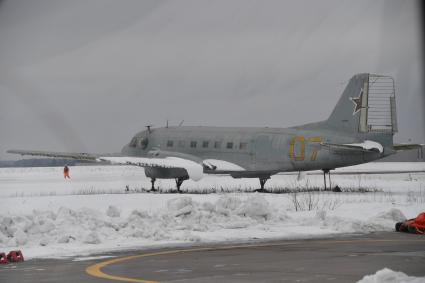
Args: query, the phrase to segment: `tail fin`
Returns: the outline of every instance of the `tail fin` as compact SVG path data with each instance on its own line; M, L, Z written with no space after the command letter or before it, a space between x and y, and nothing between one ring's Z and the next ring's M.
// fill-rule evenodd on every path
M327 126L340 130L356 133L373 133L394 134L397 130L394 82L393 78L388 76L375 75L364 73L355 75L351 78L341 97L330 116L325 122Z

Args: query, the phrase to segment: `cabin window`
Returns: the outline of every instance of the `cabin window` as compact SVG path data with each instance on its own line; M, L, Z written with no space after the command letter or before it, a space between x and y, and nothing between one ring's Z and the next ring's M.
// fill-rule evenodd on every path
M214 144L214 148L219 149L217 148L221 148L221 142L219 141L215 141Z
M204 148L208 148L209 144L209 141L203 141L202 146Z
M195 141L191 141L190 146L192 148L196 148L197 146L197 142Z
M240 148L239 146L240 150L246 150L247 148L247 143L245 142L241 142L240 144Z
M167 147L173 147L173 140L168 140L167 143Z
M185 146L185 141L184 140L180 140L178 143L178 146L184 148Z
M226 148L229 149L233 149L233 142L227 142L227 144Z

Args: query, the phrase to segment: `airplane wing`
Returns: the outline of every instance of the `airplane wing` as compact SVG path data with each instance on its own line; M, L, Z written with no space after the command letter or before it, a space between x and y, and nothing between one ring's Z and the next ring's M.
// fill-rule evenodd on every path
M344 151L355 152L375 152L382 153L383 151L383 147L382 145L378 143L373 141L365 140L365 141L361 143L341 144L323 143L322 141L321 145L330 149L333 149L344 152Z
M163 168L181 168L187 171L190 179L197 181L203 177L203 173L212 174L230 174L234 172L245 171L245 169L236 164L222 160L208 159L198 162L186 158L170 156L163 158L128 157L123 156L121 157L98 157L98 161L107 161L113 164L120 164L133 165L142 167Z
M154 150L150 153L150 157L142 157L124 156L121 154L103 154L81 153L54 152L50 151L18 150L8 150L8 153L33 156L39 156L57 158L63 158L97 162L108 162L112 164L130 165L144 167L159 168L178 168L186 170L190 179L197 181L201 179L205 169L205 173L218 174L229 174L238 171L244 171L245 169L235 164L221 160L209 159L203 160L191 155Z
M123 156L120 154L103 154L81 153L55 152L49 151L22 150L8 150L7 153L17 154L31 156L37 156L57 158L62 158L96 162L108 162L114 164L131 165L143 167L164 168L182 168L186 170L190 178L197 181L202 178L203 172L203 166L196 162L187 159L175 157L155 158L143 158L139 157Z
M182 168L186 170L188 174L190 179L196 181L200 180L203 176L203 166L196 162L186 159L176 157L156 158L132 157L125 156L115 157L111 157L106 156L102 157L98 157L97 160L102 161L107 161L113 164L130 165L138 166L142 167L163 168Z
M206 173L217 174L229 174L233 172L237 172L244 171L246 170L242 167L236 164L227 161L214 159L207 159L203 160L203 163Z
M45 151L23 150L7 150L7 153L18 154L22 155L22 156L26 155L33 156L40 156L58 158L72 159L88 161L96 161L97 155L88 153L77 153L57 152Z

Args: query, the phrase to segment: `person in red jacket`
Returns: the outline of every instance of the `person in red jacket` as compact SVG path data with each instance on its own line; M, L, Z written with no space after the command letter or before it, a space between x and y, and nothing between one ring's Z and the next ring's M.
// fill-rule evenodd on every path
M70 179L69 172L69 167L66 165L65 164L64 171L64 176L65 180L66 178Z
M413 233L418 234L425 234L425 212L419 214L416 218L407 220L403 222L400 222L396 223L396 231L403 232Z

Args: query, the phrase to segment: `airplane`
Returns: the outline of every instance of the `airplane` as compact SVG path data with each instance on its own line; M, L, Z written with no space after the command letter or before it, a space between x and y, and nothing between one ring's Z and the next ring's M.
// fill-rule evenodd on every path
M272 175L282 172L323 170L326 191L326 176L328 172L330 181L330 171L336 168L365 163L386 157L400 150L423 148L418 144L393 144L393 136L397 131L397 124L394 79L390 76L362 73L353 75L328 119L321 121L288 128L177 126L168 126L156 129L148 125L146 130L136 133L122 149L120 154L102 154L57 152L26 150L10 150L6 152L15 154L73 159L97 162L108 162L114 164L125 164L143 167L147 177L151 179L151 190L155 191L155 180L160 179L175 179L177 191L181 192L180 188L184 181L190 179L198 181L206 174L226 174L236 178L258 178L260 182L259 192L264 192L265 183Z

